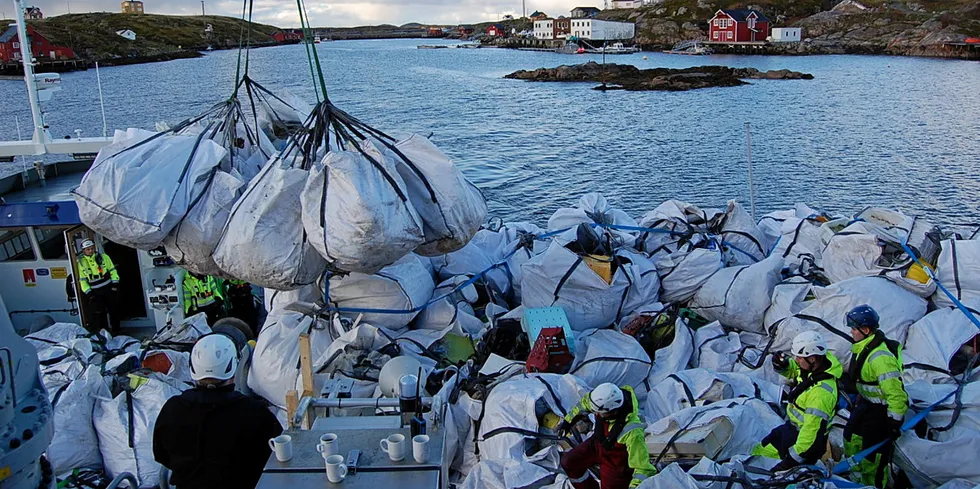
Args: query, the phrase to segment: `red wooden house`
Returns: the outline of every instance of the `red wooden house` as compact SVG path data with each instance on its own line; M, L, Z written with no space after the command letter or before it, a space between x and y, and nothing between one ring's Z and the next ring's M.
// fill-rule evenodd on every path
M714 17L709 20L709 27L708 42L730 42L734 43L747 42L764 42L769 35L770 27L769 19L757 10L747 9L723 9L717 11Z
M281 30L276 32L272 36L274 40L280 43L284 43L288 41L301 41L303 38L303 34L301 31L287 30Z
M486 30L486 35L492 37L504 37L505 33L504 27L498 24L494 24L489 26Z
M40 61L63 60L75 59L75 53L69 47L56 46L35 31L33 27L27 26L28 37L31 43L30 47L33 57ZM11 26L0 35L0 62L12 62L21 60L20 42L16 26Z

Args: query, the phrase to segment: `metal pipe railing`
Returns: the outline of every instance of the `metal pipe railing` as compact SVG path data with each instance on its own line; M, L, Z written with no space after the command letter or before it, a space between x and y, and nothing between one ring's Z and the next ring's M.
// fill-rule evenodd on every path
M310 408L368 408L372 407L377 409L388 408L399 408L401 399L395 398L315 398L307 396L302 398L298 404L297 410L293 419L293 426L299 426L302 422L304 417ZM432 397L424 397L421 399L423 406L431 407L433 399Z

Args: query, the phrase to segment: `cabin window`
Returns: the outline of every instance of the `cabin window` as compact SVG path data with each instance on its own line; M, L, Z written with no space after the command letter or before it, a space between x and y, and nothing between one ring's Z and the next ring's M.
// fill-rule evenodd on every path
M34 228L34 232L42 259L47 260L68 260L68 255L65 248L65 242L64 233L69 227L46 227L44 228Z
M21 261L32 261L36 260L36 256L26 228L5 228L0 231L0 262Z
M18 42L14 42L12 47L14 48L12 49L18 49L20 48L20 44Z

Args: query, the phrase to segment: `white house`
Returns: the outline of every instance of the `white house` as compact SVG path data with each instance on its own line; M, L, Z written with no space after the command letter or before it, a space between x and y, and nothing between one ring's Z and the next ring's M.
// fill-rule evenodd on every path
M130 29L121 30L116 32L116 34L126 39L131 41L135 41L137 37L136 33Z
M554 19L544 19L542 20L538 20L534 22L534 29L533 31L535 39L544 40L554 40Z
M572 19L571 24L571 35L582 39L599 41L622 40L628 40L635 37L635 24L631 23L608 21L596 19Z
M612 0L610 3L609 8L614 9L634 9L639 7L643 5L642 0Z
M802 35L802 28L772 28L771 31L770 42L800 42Z

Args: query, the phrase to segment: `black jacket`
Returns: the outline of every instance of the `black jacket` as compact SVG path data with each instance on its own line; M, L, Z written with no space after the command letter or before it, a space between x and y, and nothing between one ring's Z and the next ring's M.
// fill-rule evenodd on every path
M251 399L227 386L215 389L195 388L170 399L164 405L155 424L153 439L153 449L155 460L172 471L171 484L181 489L254 488L270 455L269 440L281 434L282 428L275 416L259 401Z

